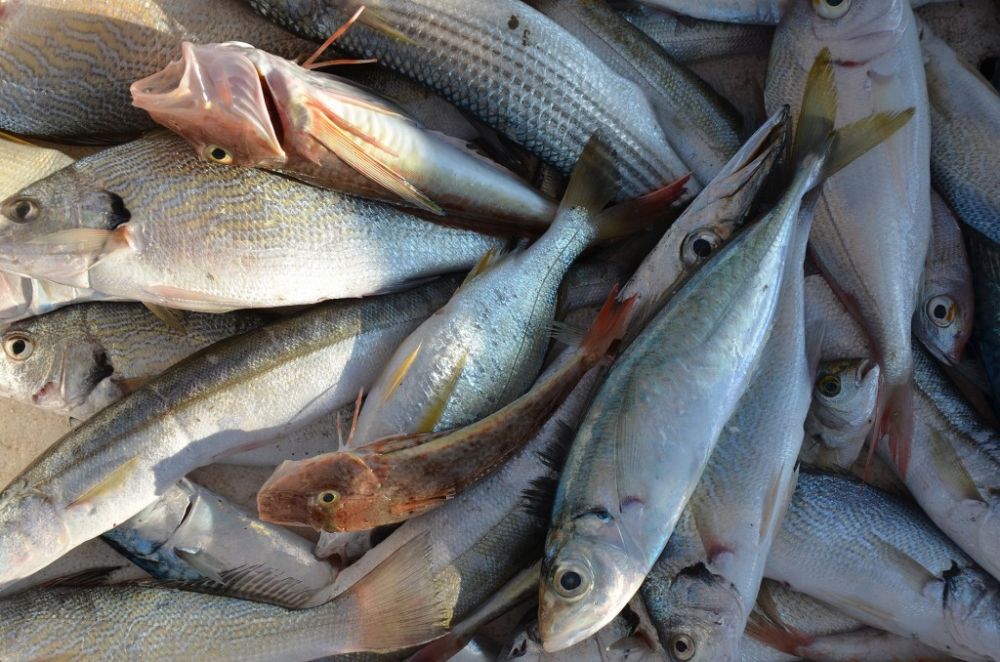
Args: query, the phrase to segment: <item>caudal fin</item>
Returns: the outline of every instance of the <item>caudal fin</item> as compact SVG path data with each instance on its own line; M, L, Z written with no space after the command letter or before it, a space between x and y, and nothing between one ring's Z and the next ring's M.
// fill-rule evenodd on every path
M880 435L888 435L888 447L890 456L898 471L901 478L905 479L911 454L911 447L913 428L913 393L911 383L907 382L903 384L894 386L889 390L886 405L881 416L879 429Z

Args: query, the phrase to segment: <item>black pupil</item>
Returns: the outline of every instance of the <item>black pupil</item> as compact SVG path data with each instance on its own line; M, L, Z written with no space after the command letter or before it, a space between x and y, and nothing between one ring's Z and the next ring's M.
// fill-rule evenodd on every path
M842 4L843 0L827 0L827 4L832 7L836 7Z
M700 258L706 258L711 255L712 249L712 243L702 237L693 241L692 248L695 254Z
M20 339L16 339L12 344L12 351L15 355L19 355L25 352L27 346L25 341Z
M839 391L839 382L835 379L831 378L824 381L822 385L822 389L825 395L832 396L836 395Z
M227 155L226 151L221 148L217 147L211 151L211 155L213 159L218 160L224 160Z
M26 218L30 214L31 210L31 204L26 201L22 201L17 203L15 207L15 214L20 218Z
M571 591L576 589L582 584L582 579L580 575L573 571L569 571L562 574L559 581L561 586L564 590Z
M942 304L937 304L933 310L934 316L938 319L945 319L947 315L947 308Z
M334 501L334 495L331 493L326 493L322 495L322 500L326 503L330 503Z
M684 640L678 639L675 643L675 650L679 653L686 653L688 650L688 644Z

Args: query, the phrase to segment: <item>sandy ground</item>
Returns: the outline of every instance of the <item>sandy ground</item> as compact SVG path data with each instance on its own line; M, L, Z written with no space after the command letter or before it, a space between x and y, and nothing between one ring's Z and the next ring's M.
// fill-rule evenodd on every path
M8 400L0 400L0 469L0 485L6 485L51 444L71 429L67 417L47 413L28 406Z

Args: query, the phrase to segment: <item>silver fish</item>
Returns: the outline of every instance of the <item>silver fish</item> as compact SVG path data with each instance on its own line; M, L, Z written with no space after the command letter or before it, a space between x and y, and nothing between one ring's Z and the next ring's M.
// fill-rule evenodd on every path
M806 437L799 455L803 461L821 468L836 469L849 469L859 456L875 421L879 379L879 367L868 358L832 360L821 364L816 377L812 403L805 423Z
M731 56L750 55L767 55L774 31L770 27L695 19L641 5L621 9L622 16L661 46L668 54L679 62L688 63Z

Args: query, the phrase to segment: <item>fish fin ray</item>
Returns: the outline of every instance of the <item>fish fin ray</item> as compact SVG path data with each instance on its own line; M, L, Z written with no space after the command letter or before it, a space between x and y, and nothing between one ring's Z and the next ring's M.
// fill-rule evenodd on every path
M438 392L433 396L431 404L416 426L417 432L424 433L432 432L441 420L448 404L456 388L468 358L468 350L465 349L459 359L453 367L447 381L443 384Z
M407 374L413 365L422 348L422 341L394 370L389 379L389 385L382 398L383 403L387 402L399 387Z
M158 319L173 331L183 335L187 335L187 330L184 324L184 314L181 310L169 308L156 304L145 302L142 304Z
M68 504L67 508L77 507L88 504L121 487L128 478L130 473L135 470L141 458L137 456L125 462L108 474L105 478Z

